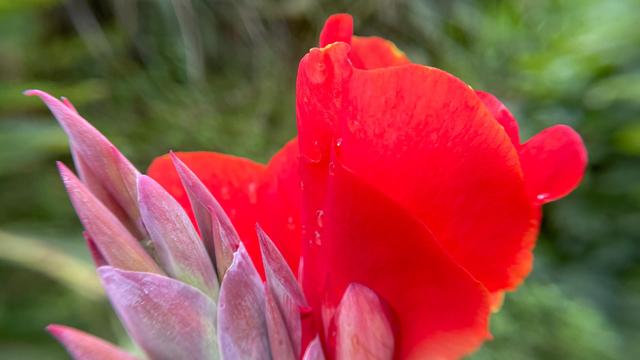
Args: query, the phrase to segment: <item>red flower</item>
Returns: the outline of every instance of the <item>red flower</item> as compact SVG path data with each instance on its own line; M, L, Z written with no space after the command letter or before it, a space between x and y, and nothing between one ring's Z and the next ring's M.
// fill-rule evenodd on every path
M473 90L462 81L441 70L411 63L393 44L380 38L352 37L352 20L347 14L329 17L320 37L320 48L314 48L300 62L297 84L297 112L299 139L290 141L267 165L216 153L178 153L178 157L193 170L225 208L259 271L263 272L254 223L259 222L274 241L293 270L298 272L313 313L304 335L307 343L317 331L331 352L334 336L336 309L349 284L358 282L372 289L388 307L396 341L395 357L433 357L456 358L474 350L488 336L487 325L491 299L499 299L503 292L516 288L531 269L532 251L540 224L540 205L567 195L581 181L586 163L586 152L579 135L566 125L553 126L520 145L517 122L502 103L488 93ZM189 200L168 156L155 159L148 174L164 186L192 216Z

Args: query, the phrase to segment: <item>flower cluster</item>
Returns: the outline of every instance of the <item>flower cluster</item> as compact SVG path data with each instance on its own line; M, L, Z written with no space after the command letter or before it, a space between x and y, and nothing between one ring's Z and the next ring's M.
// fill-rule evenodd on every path
M59 169L73 205L85 229L85 235L107 295L130 336L150 359L324 359L458 358L477 349L489 336L487 325L491 311L499 308L504 292L515 289L531 270L532 252L540 225L541 205L565 196L579 184L587 162L581 137L566 125L552 126L522 144L517 122L505 106L489 93L475 91L459 79L441 70L413 63L390 42L380 38L352 36L352 17L338 14L328 18L318 44L301 60L297 76L296 109L299 136L288 143L265 165L237 157L209 152L173 153L157 158L143 176L108 140L80 116L70 103L33 89L26 94L40 96L68 134L78 178L61 163ZM52 324L49 329L76 359L132 358L117 347L78 330Z

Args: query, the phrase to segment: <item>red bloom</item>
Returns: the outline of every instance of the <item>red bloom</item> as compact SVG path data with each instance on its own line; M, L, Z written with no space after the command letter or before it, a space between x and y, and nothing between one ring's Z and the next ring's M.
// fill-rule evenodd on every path
M352 37L352 19L346 14L329 18L320 37L320 48L314 48L300 62L297 84L297 112L299 140L292 140L266 166L244 159L213 153L178 153L178 157L199 176L229 215L260 273L263 269L254 224L258 221L276 244L293 270L300 274L303 288L313 311L313 320L305 332L306 343L318 332L331 352L338 303L351 283L361 283L374 291L388 307L396 341L395 357L459 357L474 350L488 336L487 323L491 299L518 286L531 269L532 253L540 222L540 205L566 195L580 183L586 163L586 152L579 136L571 128L561 125L547 129L520 145L517 122L506 108L493 95L473 90L460 80L441 70L411 63L391 42L378 38ZM192 216L189 200L168 156L155 159L148 173L169 191Z

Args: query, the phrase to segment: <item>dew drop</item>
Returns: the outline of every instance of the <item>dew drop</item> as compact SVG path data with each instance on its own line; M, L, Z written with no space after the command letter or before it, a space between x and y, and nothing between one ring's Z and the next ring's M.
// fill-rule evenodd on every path
M359 121L355 119L352 119L350 118L347 123L348 127L351 132L355 132L359 130L361 126Z
M335 141L335 145L338 149L339 148L342 146L343 139L341 138L337 138Z
M325 81L328 75L327 68L325 61L325 55L320 49L315 49L310 51L308 60L305 67L305 72L307 76L311 83L315 84L319 84Z
M314 234L314 241L316 245L320 246L322 245L322 241L320 232L319 231L315 231Z
M332 161L331 161L328 166L329 174L331 175L335 175L336 166L334 162Z
M256 204L257 202L257 184L254 182L252 182L248 184L248 192L249 202L252 204Z
M324 211L322 210L317 210L316 213L316 218L317 226L320 228L324 227L323 226L323 221Z
M225 200L229 200L231 197L230 190L227 186L220 188L221 198Z
M537 200L539 201L543 201L549 198L550 196L550 194L546 193L541 193L543 194L538 194L536 197Z
M294 220L292 216L289 216L287 219L287 226L289 230L293 230L295 229L295 225Z

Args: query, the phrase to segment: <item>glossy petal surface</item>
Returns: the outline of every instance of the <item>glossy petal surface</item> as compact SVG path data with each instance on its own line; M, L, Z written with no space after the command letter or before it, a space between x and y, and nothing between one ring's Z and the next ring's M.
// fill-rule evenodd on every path
M520 148L519 126L515 118L504 104L498 100L495 96L487 92L476 90L477 95L491 113L496 120L504 129L511 140L512 143L516 149Z
M215 336L216 307L212 300L199 290L176 280L155 274L124 271L107 266L97 269L104 287L111 302L128 333L151 359L181 359L188 355L188 359L201 360L216 358L218 354Z
M335 152L339 162L400 204L427 225L443 248L470 273L492 291L516 287L530 270L531 252L538 226L537 213L527 197L517 152L506 133L472 90L460 80L440 70L414 64L370 70L354 69L347 59L349 47L341 42L322 49L314 49L301 61L297 89L297 109L301 155L312 162L327 163L330 152Z
M351 16L347 14L337 14L329 17L325 23L320 35L319 46L323 47L336 42L341 42L352 45L349 53L349 57L354 67L362 69L373 69L408 64L410 61L403 52L396 47L391 41L375 36L367 37L353 36L353 20Z
M120 349L111 343L79 330L65 326L59 325L49 325L46 330L57 339L67 350L70 355L76 360L136 360L133 356Z
M580 135L571 128L565 125L556 125L542 131L523 144L520 153L521 162L528 190L533 199L541 204L556 200L565 196L577 187L583 177L587 162L587 153Z
M446 255L424 225L396 203L337 164L326 180L326 192L322 192L322 187L314 188L325 194L318 204L318 197L304 191L305 206L309 222L304 222L311 232L305 243L303 274L303 286L316 315L317 323L321 323L319 311L320 306L337 309L344 292L351 283L358 282L372 289L391 308L396 344L396 358L435 358L455 358L474 350L487 337L488 295L482 286ZM322 171L322 165L317 163L303 164L303 180L320 179L315 170ZM311 219L315 222L316 208L323 212L322 226L312 226Z
M320 47L324 47L335 42L339 42L350 43L353 32L353 18L347 14L333 14L326 21L320 34L319 43Z

